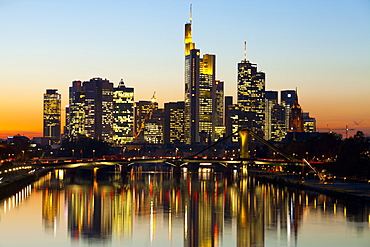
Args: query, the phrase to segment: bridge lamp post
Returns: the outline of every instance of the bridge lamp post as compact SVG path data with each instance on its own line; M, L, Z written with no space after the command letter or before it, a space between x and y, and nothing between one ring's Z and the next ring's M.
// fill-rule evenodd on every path
M179 149L177 147L175 150L175 155L177 158L178 154Z
M74 149L72 149L72 157L74 157Z
M95 157L95 149L91 151L93 151L93 160Z

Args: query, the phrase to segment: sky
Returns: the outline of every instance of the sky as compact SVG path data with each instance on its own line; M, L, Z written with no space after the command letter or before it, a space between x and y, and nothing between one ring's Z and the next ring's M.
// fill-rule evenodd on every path
M67 0L61 1L39 0L0 0L0 138L21 134L29 137L42 136L43 95L47 89L57 89L62 96L63 120L64 124L64 106L68 104L68 88L74 80L86 81L95 77L105 78L117 85L122 77L127 87L135 87L135 101L150 100L155 90L157 101L161 107L166 102L184 100L184 24L189 21L189 1L177 0L137 1L115 0ZM298 89L299 102L303 110L316 118L318 131L325 132L330 130L343 133L347 125L351 136L359 129L370 137L370 0L343 1L339 0L246 0L212 1L196 0L192 2L193 9L193 41L203 54L216 54L216 78L225 81L225 95L236 96L237 84L237 63L243 59L243 43L247 40L247 59L258 65L258 70L266 72L266 90L277 90Z

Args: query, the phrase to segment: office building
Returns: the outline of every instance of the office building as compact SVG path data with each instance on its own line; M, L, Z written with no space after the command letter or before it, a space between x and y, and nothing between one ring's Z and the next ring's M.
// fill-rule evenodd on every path
M69 87L69 104L66 108L66 122L65 133L66 137L71 140L75 140L78 135L85 135L85 110L84 103L85 96L83 91L82 82L80 81L73 81L71 87Z
M113 84L106 79L97 78L93 78L83 83L85 98L85 133L87 137L93 138L99 140L103 140L108 142L112 142L113 132L112 126L113 122Z
M43 137L51 138L52 142L51 144L60 144L61 126L61 95L59 94L57 89L47 89L43 96Z
M166 143L185 142L184 123L184 103L185 102L182 101L178 102L173 102L165 103L164 106L164 143Z
M214 133L213 139L216 141L220 138L225 136L226 134L226 127L224 123L224 97L225 99L224 92L224 82L220 80L215 80L214 91L215 93L213 97L213 108L212 113L213 111L212 118L213 128L212 133Z
M270 140L272 136L271 137L271 133L273 128L272 114L274 106L276 106L278 103L278 92L276 91L265 91L265 122L264 133L264 137L266 140Z
M238 65L238 79L237 92L238 98L237 103L239 107L240 111L239 118L239 127L241 128L245 127L250 129L263 137L264 133L265 107L265 73L257 71L257 64L253 64L245 58Z
M285 90L281 91L281 97L280 102L281 100L281 105L285 107L286 108L285 112L286 114L285 119L285 123L288 130L289 126L290 117L291 107L293 106L296 93L296 91L294 90Z
M200 50L195 48L195 43L192 42L192 28L191 17L190 19L190 23L185 24L185 105L185 139L188 144L200 142L200 132L206 132L209 137L213 139L214 137L214 129L212 113L215 108L213 98L216 94L215 81L215 67L216 59L215 55L205 54L201 59Z
M121 145L134 140L133 134L134 114L134 88L126 87L124 82L121 78L118 87L113 89L113 142L117 145Z
M159 144L163 144L164 142L164 109L154 109L151 118L146 119L144 127L144 142L148 143Z
M233 103L233 96L225 96L224 99L224 121L223 125L225 126L225 135L228 136L232 134L232 120L229 109Z
M135 102L134 107L134 140L140 142L144 142L145 140L144 134L145 124L148 120L152 119L152 118L154 111L158 109L158 103L153 101L138 101L140 102Z
M316 132L316 119L311 117L310 116L308 112L306 113L302 112L303 122L304 132Z

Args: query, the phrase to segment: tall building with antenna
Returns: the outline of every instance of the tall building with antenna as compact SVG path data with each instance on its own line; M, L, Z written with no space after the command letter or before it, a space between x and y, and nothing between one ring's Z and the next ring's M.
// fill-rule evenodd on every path
M252 63L246 59L246 42L244 42L244 59L238 64L237 93L238 97L237 102L240 110L239 123L239 128L245 127L250 129L262 136L264 135L265 106L265 73L257 70L257 64Z
M185 93L184 101L185 103L184 115L185 121L185 139L188 144L195 143L200 141L199 132L207 133L208 138L213 138L214 127L212 119L212 115L214 110L214 102L213 98L216 94L215 82L216 62L216 55L205 54L202 58L200 54L200 50L195 48L195 44L192 39L192 4L190 7L190 22L185 24Z

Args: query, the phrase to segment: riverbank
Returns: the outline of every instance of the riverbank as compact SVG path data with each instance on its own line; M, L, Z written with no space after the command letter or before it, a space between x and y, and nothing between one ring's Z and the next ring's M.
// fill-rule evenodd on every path
M317 179L300 179L296 176L288 175L288 174L272 172L254 171L250 171L249 174L255 177L259 180L266 181L272 183L285 185L289 187L294 187L298 189L308 190L324 194L330 196L344 199L357 200L355 201L370 203L370 183L361 181L349 181L345 179L335 179L329 182L321 182Z
M44 170L37 171L33 173L29 174L28 173L17 176L0 184L0 200L12 195L23 189L23 188L36 181L42 176L43 176L51 169L42 169Z

